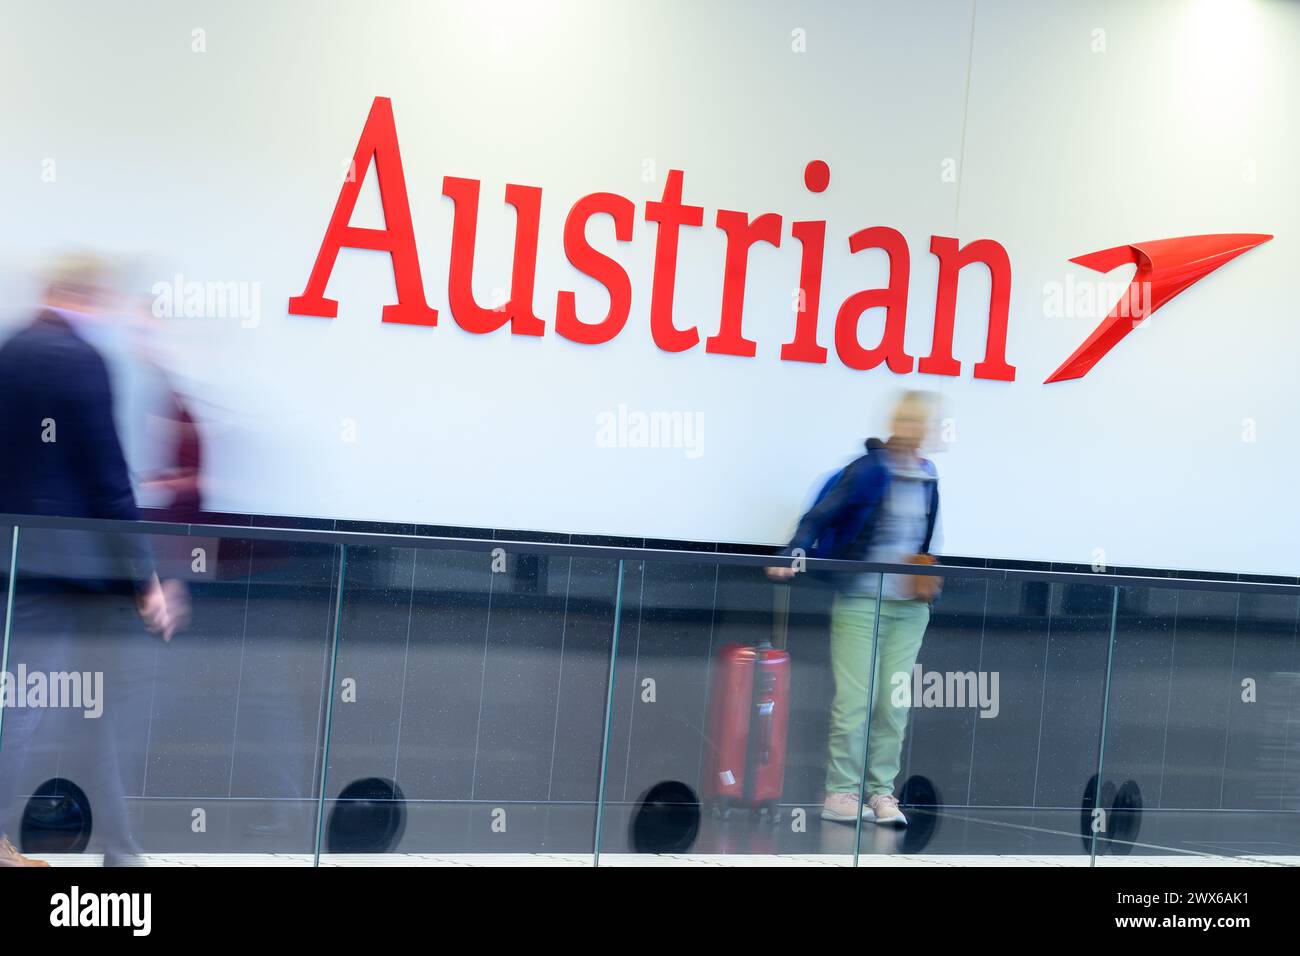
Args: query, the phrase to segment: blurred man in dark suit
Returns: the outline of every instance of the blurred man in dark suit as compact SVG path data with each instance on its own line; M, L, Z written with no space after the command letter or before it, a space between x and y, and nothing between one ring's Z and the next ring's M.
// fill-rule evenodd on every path
M15 831L22 808L12 806L28 765L40 770L39 752L52 748L59 753L59 776L80 773L92 806L94 828L103 843L106 864L133 858L136 851L126 819L125 792L138 792L148 714L147 681L155 649L144 631L171 639L173 626L144 535L26 528L19 530L17 578L6 672L103 674L104 700L103 718L87 719L83 711L53 707L5 708L0 726L0 832ZM97 322L110 321L109 269L96 256L78 255L65 258L54 270L39 315L0 347L0 512L28 515L137 520L136 502L115 423L112 387L104 359L88 341Z

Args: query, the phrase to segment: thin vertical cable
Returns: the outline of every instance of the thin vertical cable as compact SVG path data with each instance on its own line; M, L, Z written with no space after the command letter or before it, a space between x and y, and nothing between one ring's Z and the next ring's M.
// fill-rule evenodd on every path
M2 649L0 649L0 691L3 691L4 682L8 680L9 669L8 665L12 627L17 571L17 560L19 533L19 527L14 524L11 539L11 554L7 586L6 607ZM5 708L0 698L0 746L2 746L3 734L3 723Z
M878 586L875 605L872 639L871 666L868 675L868 696L861 766L858 812L855 820L853 866L857 867L859 863L863 808L866 798L865 794L871 723L874 707L874 693L877 680L876 672L881 602L883 598L883 584L884 572L878 574Z
M1095 794L1093 812L1090 866L1095 867L1097 845L1096 812L1101 803L1108 710L1116 631L1119 587L1113 585L1113 597L1106 670L1105 675ZM1102 807L1104 821L1105 811Z
M326 703L324 751L322 757L320 789L318 799L318 807L313 865L318 868L324 824L324 807L327 784L330 745L332 738L332 718L335 687L347 558L347 544L341 544L337 594L332 632L332 641L329 680L326 689L327 694Z
M604 812L615 683L616 665L621 617L621 603L624 568L624 561L620 558L618 566L613 626L608 674L607 695L602 742L593 851L593 867L599 867L599 862L604 820Z

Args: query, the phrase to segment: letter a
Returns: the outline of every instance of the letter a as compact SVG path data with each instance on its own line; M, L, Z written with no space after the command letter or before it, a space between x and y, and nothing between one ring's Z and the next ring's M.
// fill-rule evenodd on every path
M382 321L418 325L436 325L438 311L428 306L423 290L412 222L390 98L376 96L358 142L353 163L357 174L345 180L304 293L289 300L289 314L337 317L338 301L325 298L326 288L341 247L362 248L388 252L391 256L398 302L383 307ZM375 164L385 224L385 229L351 227L349 223L372 159Z

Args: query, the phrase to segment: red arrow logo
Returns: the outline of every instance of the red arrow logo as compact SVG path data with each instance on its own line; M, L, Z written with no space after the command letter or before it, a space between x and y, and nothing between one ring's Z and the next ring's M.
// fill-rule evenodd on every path
M1274 237L1264 234L1213 234L1160 240L1124 245L1076 257L1069 261L1104 274L1124 264L1137 263L1137 270L1129 286L1107 316L1083 344L1047 379L1044 383L1081 378L1142 321L1179 293L1235 257Z

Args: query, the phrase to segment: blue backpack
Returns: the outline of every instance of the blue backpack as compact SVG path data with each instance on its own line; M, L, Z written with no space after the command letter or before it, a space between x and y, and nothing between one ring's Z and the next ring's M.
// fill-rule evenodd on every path
M847 536L843 533L845 529L841 527L827 527L809 550L808 557L819 558L834 558L851 542L839 540ZM822 502L840 481L853 463L849 464L834 473L826 480L810 505L809 510Z
M826 526L808 551L807 557L834 559L848 557L853 545L865 536L868 544L880 510L877 506L867 516L856 515L846 522ZM824 483L810 506L809 511L825 499L844 477L848 471L864 459L859 458L832 474ZM927 528L921 551L928 551L933 533L937 512L937 480L931 486L927 514Z

